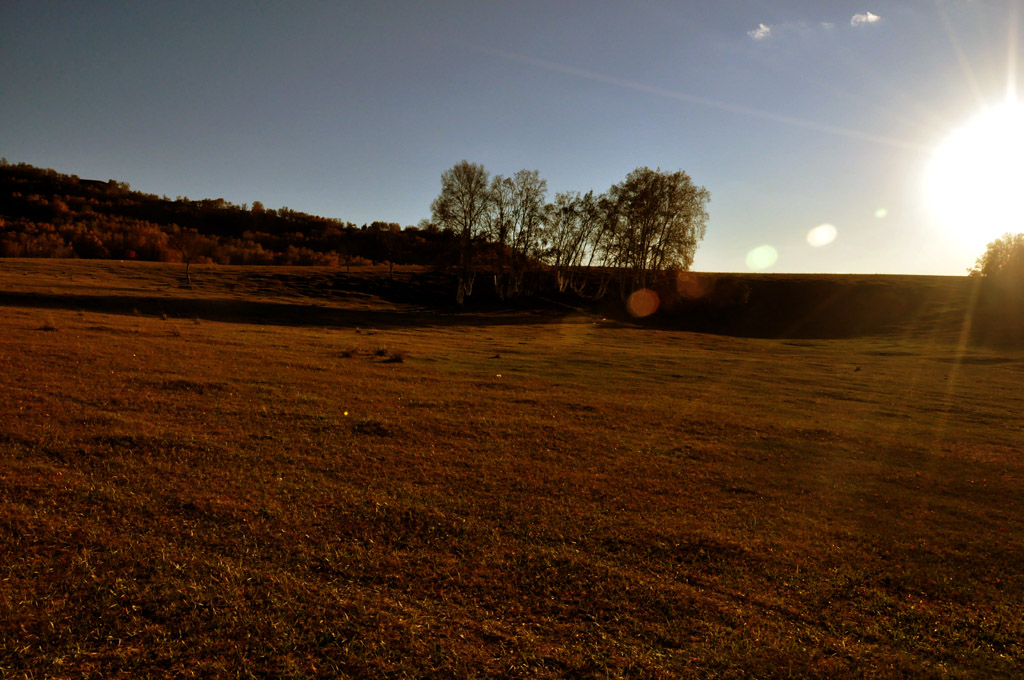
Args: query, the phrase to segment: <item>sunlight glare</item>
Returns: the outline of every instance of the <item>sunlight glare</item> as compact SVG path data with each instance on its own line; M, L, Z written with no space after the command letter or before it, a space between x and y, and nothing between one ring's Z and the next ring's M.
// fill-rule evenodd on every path
M949 136L935 151L926 170L925 187L927 201L937 220L951 231L953 237L963 245L980 251L988 243L1004 233L1024 231L1024 211L1020 197L1024 183L1024 105L1014 102L995 108L987 109Z

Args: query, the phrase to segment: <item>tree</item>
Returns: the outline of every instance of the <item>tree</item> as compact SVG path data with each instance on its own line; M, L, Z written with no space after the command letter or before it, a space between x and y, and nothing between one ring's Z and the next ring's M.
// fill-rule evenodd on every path
M538 170L524 170L517 171L512 180L512 240L513 264L512 269L513 279L510 293L514 293L522 290L524 275L527 269L540 258L542 251L543 229L546 217L546 203L547 181L540 178Z
M491 182L487 216L487 236L496 244L506 247L510 244L513 228L514 185L513 180L502 175L495 175Z
M512 180L501 175L496 175L491 182L487 216L487 235L495 246L494 271L494 284L496 292L501 300L507 296L506 276L505 272L513 229L513 220L514 184Z
M185 272L187 285L191 287L190 265L194 262L205 260L216 246L216 240L199 233L196 229L186 228L180 228L174 234L171 240L171 244L180 254L181 261L187 266Z
M375 256L379 255L381 259L387 262L389 267L389 280L393 280L394 264L402 245L402 236L400 224L394 223L387 223L375 220L370 226L370 231L373 237L372 248Z
M555 201L546 207L547 217L546 238L550 245L546 253L548 260L555 268L556 280L560 292L571 286L580 295L587 279L579 279L579 288L575 282L575 275L583 266L590 267L595 260L600 262L607 223L605 208L606 199L591 192L581 196L578 192L561 192L556 194Z
M690 268L698 243L705 235L708 215L706 206L711 196L707 189L693 184L688 174L682 171L670 173L643 167L630 172L624 181L611 187L608 193L613 244L611 264L628 269L634 290L651 285L653 276L671 269L685 271Z
M1009 343L1019 345L1024 342L1024 234L1012 234L1008 233L990 243L969 274L980 279L975 289L977 298L972 301L972 332L977 340L985 342Z
M513 295L521 289L524 271L541 256L546 215L545 196L547 188L546 180L541 179L537 170L520 170L511 178L496 174L490 185L486 219L486 234L495 246L494 279L497 294L502 299ZM510 271L506 273L506 265L510 265Z
M979 276L996 278L1013 279L1017 281L1024 281L1024 234L1011 234L1007 233L987 245L986 250L977 260L973 268L969 273L973 276Z
M455 234L458 244L458 263L457 268L458 284L456 302L461 305L466 295L471 294L475 274L472 268L475 240L484 232L490 199L489 173L480 165L463 160L441 175L441 192L431 205L432 221L443 229L449 229Z

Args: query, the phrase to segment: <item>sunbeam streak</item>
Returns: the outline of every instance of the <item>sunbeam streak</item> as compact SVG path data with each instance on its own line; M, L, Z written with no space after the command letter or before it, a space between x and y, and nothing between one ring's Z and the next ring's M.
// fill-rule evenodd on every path
M1017 70L1018 48L1018 28L1019 12L1017 3L1012 3L1009 10L1007 50L1007 73L1006 96L1007 102L1012 102L1017 100Z
M511 52L486 48L481 48L484 52L510 60L579 78L607 84L622 88L710 108L775 122L795 127L891 147L924 152L929 151L926 146L908 141L785 115L721 101L706 97L684 93L635 81L597 73L569 65Z

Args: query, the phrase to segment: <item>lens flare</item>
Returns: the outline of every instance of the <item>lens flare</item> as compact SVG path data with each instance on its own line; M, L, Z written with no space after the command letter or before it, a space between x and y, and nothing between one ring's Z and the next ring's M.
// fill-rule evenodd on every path
M710 288L713 284L691 272L682 272L677 276L676 290L680 297L687 299L698 299L703 297L708 294Z
M831 224L825 223L811 229L808 233L806 239L811 246L816 248L831 244L837 238L837 230L835 226Z
M888 215L888 210L885 208L880 208L873 213L877 219L885 219Z
M658 295L655 291L648 289L641 289L632 293L627 301L627 308L630 314L637 318L642 318L651 315L657 310L660 305L660 299Z
M746 264L749 269L754 271L758 271L770 268L778 261L778 252L772 245L762 245L751 250L746 257Z

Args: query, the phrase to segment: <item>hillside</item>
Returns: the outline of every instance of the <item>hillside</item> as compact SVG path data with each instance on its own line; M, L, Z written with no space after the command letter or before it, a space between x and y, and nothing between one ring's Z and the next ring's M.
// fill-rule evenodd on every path
M443 260L451 241L444 233L380 222L362 226L292 210L266 208L260 203L238 206L221 198L192 200L181 196L175 199L131 190L125 182L86 179L28 165L0 162L0 256L210 262L223 264L346 265L383 261L405 264L428 264Z

